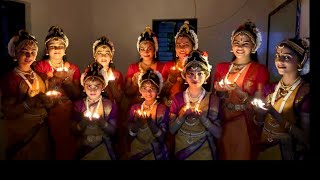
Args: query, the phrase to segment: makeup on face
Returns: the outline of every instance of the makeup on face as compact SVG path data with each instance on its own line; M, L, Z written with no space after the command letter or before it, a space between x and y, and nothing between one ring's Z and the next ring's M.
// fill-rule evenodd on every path
M50 41L47 46L48 48L48 50L56 50L65 49L65 45L63 41L59 39L54 39Z
M100 81L94 78L92 78L88 80L85 82L85 89L89 90L90 91L95 91L101 89L102 89L103 85Z
M152 93L156 93L158 92L158 88L150 82L149 81L144 83L143 83L140 89L141 91L141 92L145 93L147 92Z
M247 48L251 48L253 45L249 37L243 34L239 34L239 35L235 37L233 43L232 41L232 46Z
M289 61L293 59L294 57L294 53L292 53L290 49L289 49L284 46L278 46L277 49L275 61Z

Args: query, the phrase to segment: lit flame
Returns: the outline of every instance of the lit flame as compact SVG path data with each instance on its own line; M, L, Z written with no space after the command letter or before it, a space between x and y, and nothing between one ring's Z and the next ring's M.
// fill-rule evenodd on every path
M99 114L95 113L94 113L92 117L97 119L101 116Z
M227 79L221 79L218 83L221 87L225 85L231 85L232 83Z
M91 114L93 113L89 111L86 111L84 114L84 116L89 118L89 120L92 120L94 118L95 119L99 119L100 117L100 115L96 113Z
M150 114L145 111L137 110L136 113L141 117L145 118L149 116Z
M141 110L137 110L136 112L137 112L140 117L141 115Z
M199 107L196 107L195 110L196 113L200 114L201 112L202 111L197 108Z
M218 83L221 88L224 84L224 80L223 79L218 82Z
M265 110L268 110L264 107L265 103L260 99L255 98L255 100L254 98L251 102L251 104Z
M62 68L62 67L58 68L57 67L56 71L68 71L68 68L66 67Z
M46 94L48 96L56 96L60 94L60 92L55 90L50 90L52 91L47 91Z
M227 78L224 83L227 84L232 84Z
M115 80L115 78L113 73L110 69L110 73L108 79L109 80Z
M174 66L170 69L175 70L176 70L176 67ZM177 69L182 72L183 70L180 68Z

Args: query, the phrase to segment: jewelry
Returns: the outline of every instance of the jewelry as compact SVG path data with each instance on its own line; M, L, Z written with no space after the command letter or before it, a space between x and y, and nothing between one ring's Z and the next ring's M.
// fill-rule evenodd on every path
M187 121L185 121L185 125L186 124L189 126L193 126L197 124L198 124L199 120L194 117L192 117L191 120L195 122L194 123L190 123ZM187 118L189 120L190 120L188 116Z
M137 133L132 132L131 128L129 131L129 134L133 137L137 136Z
M279 111L277 112L282 113L282 111L286 102L291 94L301 82L301 77L296 78L298 79L291 87L289 90L289 91L283 99L279 110ZM281 84L281 80L276 87L276 88L273 94L272 93L271 105L275 105L274 104L276 100L276 97L280 88Z
M16 67L15 66L14 70L27 84L29 87L30 91L28 93L30 97L33 97L39 93L39 81L37 76L33 70L32 71L32 68L30 72L24 72L19 69ZM34 79L34 81L31 85L30 81L25 77L25 75L29 75L31 79ZM34 82L36 85L35 90L34 90L33 86Z
M192 144L193 142L193 138L198 137L199 137L203 136L206 132L207 131L202 131L197 133L187 132L181 128L180 127L179 131L188 136L187 142L188 144Z
M233 68L235 68L231 71L233 72L237 72L245 67L247 64L238 64L232 63L234 64Z
M283 97L288 93L290 89L300 78L299 76L298 79L297 77L291 85L285 85L282 78L280 81L281 84L279 93L281 97Z
M52 69L52 71L57 70L55 69L61 68L63 71L64 67L64 61L63 60L59 63L54 63L54 62L50 60L48 61Z
M244 70L244 68L245 70L247 66L251 61L247 64L245 64L245 66L239 71L237 75L233 81L234 84L236 81L237 81L241 74ZM228 82L228 77L234 65L234 63L231 63L231 65L224 79L224 82Z
M186 104L187 107L191 107L195 109L195 110L199 110L198 109L200 105L201 100L203 99L206 93L206 92L202 86L202 91L199 97L198 99L197 97L197 101L193 102L194 104L194 106L191 106L191 102L189 96L190 98L189 89L188 87L183 94L184 100Z
M27 110L31 109L30 108L24 100L23 105L26 110Z
M195 98L191 97L189 92L189 90L187 94L190 101L190 102L195 103L193 102L197 102L202 94L202 92L196 97ZM202 89L201 89L202 91L204 90Z
M139 66L139 70L140 72L144 72L154 64L156 62L153 62L149 65L148 65L145 63L141 61L140 63L139 61L139 65L137 66ZM143 69L141 65L141 64L145 64L143 65L146 66L146 70Z
M94 118L98 118L99 116L98 112L99 108L102 103L102 97L101 94L98 100L99 101L97 106L96 107L94 111L93 108L89 108L89 101L90 101L88 97L86 99L86 106L87 112L86 110L85 116L89 118L91 120L94 116Z
M149 115L152 110L154 106L157 102L157 100L156 100L150 105L146 105L144 100L143 104L142 102L141 108L141 112L142 112L146 111Z
M161 129L159 127L159 131L158 129L157 133L154 134L155 137L160 137L162 133Z

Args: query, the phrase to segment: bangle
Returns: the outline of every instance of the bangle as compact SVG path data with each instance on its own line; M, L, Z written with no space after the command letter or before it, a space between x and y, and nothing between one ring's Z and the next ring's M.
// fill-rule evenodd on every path
M256 119L256 115L254 115L253 120L255 124L259 126L263 124L265 122L261 121L257 121Z
M129 131L129 134L133 137L137 136L137 133L132 132L131 128Z
M292 127L294 125L291 125L288 129L288 133L291 133Z
M207 121L202 124L207 128L208 128L210 124L209 119Z
M108 122L105 122L103 127L101 128L107 128L108 124Z
M242 101L243 104L248 98L248 94L249 93L245 92L245 96Z
M175 84L171 82L169 76L168 79L169 84L173 85Z
M24 100L23 105L26 110L27 110L31 109L30 108Z
M78 122L77 126L76 126L79 131L83 130L82 129L79 123Z
M176 122L178 125L182 125L182 122L177 118Z
M156 137L160 137L162 133L161 129L159 128L158 132L153 135Z

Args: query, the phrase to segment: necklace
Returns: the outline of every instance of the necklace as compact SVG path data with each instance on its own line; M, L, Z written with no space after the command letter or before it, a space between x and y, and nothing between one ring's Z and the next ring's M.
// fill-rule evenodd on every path
M200 94L196 97L191 97L190 92L189 94L189 90L187 94L190 102L193 103L197 102L202 94L203 89L202 88Z
M243 68L239 71L238 72L237 76L235 78L231 84L235 83L238 79L243 71L245 70L247 66L250 62L247 64L245 64ZM234 65L234 63L231 63L231 65L224 79L224 82L228 82L228 77Z
M299 80L295 80L295 83L291 85L289 90L287 91L289 91L284 97L281 104L280 108L278 112L281 113L283 109L286 102L291 94L301 82L301 77L296 78ZM281 80L276 87L276 88L273 94L272 93L271 105L275 105L274 104L276 100L276 97L281 86Z
M52 71L56 70L61 68L63 71L64 67L64 61L63 60L59 63L54 63L53 61L49 60L49 63L52 69Z
M157 100L156 100L150 105L146 105L145 101L142 103L141 108L141 112L143 112L144 114L144 111L147 115L151 115L150 114L154 106L157 102Z
M30 97L33 97L39 93L39 83L38 78L34 71L33 72L32 68L30 72L24 72L19 69L16 67L15 66L14 70L27 84L29 86L29 90L28 92ZM31 79L34 79L33 83L31 84L29 80L25 77L25 75L29 75ZM36 85L35 90L33 87L34 82Z
M282 78L280 81L281 86L280 84L280 89L279 93L281 97L282 95L282 97L286 95L289 91L292 86L301 78L299 76L298 79L297 77L291 85L285 85Z
M98 119L100 117L98 113L99 108L102 103L102 97L101 94L98 100L98 103L95 109L91 106L91 108L89 108L89 101L93 101L91 100L87 97L85 102L86 104L86 109L87 109L84 115L84 116L89 118L91 121L93 117L94 118Z
M202 91L199 97L196 98L198 99L194 98L195 101L191 102L193 101L190 101L190 97L189 88L187 88L183 94L184 100L185 102L187 107L192 108L196 110L198 110L198 109L200 105L201 100L202 100L206 93L206 92L202 86ZM195 104L192 107L191 103Z
M139 61L139 65L137 66L139 66L139 70L140 72L144 72L154 64L155 64L154 60L150 65L148 65L145 63L141 61L140 63ZM144 71L144 68L142 68L142 65L140 64L142 64L146 67Z

